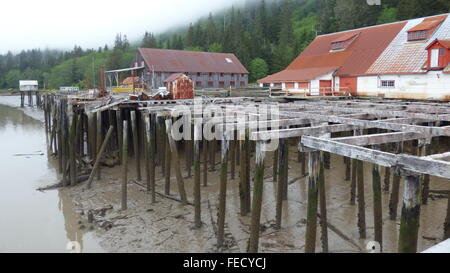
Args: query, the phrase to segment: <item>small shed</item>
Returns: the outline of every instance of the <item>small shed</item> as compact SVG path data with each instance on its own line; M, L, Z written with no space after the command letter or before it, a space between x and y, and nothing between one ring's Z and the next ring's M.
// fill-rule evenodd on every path
M20 80L19 83L19 89L21 92L30 91L38 91L38 81L36 80Z
M177 73L170 75L164 82L168 92L169 92L169 98L174 100L181 99L193 99L194 97L194 84L192 80L186 75L182 73Z

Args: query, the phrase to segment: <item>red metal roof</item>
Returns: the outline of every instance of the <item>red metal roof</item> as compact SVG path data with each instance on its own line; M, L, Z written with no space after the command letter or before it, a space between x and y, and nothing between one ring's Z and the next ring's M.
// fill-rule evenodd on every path
M420 31L433 29L443 22L447 17L447 15L441 15L443 16L432 17L426 18L422 21L423 22L408 30L408 32Z
M172 74L167 78L163 81L166 83L167 82L171 82L175 80L184 75L183 73L176 73Z
M450 40L442 40L436 39L426 47L427 50L432 46L437 43L438 43L444 47L448 49L450 49Z
M155 71L164 72L191 72L198 73L196 72L207 73L211 72L214 73L236 73L247 74L249 73L234 54L226 53L218 53L200 52L176 50L142 48L138 48L138 52L143 58L146 63L149 67L154 67Z
M288 78L291 81L302 81L307 80L329 73L331 68L337 69L337 76L343 76L364 74L402 29L406 24L406 22L395 23L359 29L319 36L283 71L257 81L261 83L274 82L282 82ZM330 51L333 42L347 38L351 38L357 35L359 36L343 51ZM317 74L319 71L325 73ZM298 72L291 72L294 70Z

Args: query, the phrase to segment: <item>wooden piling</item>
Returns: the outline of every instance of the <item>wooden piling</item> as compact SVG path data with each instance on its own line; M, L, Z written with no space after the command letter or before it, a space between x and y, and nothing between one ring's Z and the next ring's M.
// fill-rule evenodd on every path
M239 181L240 210L241 216L246 216L250 212L249 199L250 194L248 190L249 190L249 179L247 176L247 168L249 168L247 165L248 138L247 131L245 135L240 137L239 143L240 147L240 183Z
M102 113L101 111L97 113L97 117L96 136L96 154L99 154L100 149L100 145L102 142ZM101 171L100 167L97 171L97 179L100 180L101 178Z
M382 235L382 226L383 222L382 215L382 201L381 184L381 180L379 166L380 165L374 164L372 166L372 178L373 200L373 205L374 227L375 241L379 243L382 249L383 244Z
M396 173L394 173L393 178L391 196L390 194L389 207L389 212L390 220L391 220L395 221L397 218L397 214L399 198L401 176ZM403 143L397 143L396 146L396 154L400 154L403 150Z
M309 159L308 163L309 175L308 190L307 213L307 222L305 240L305 253L315 253L316 240L317 222L318 198L318 183L320 171L320 166L321 156L320 151L313 151L309 153Z
M325 177L325 168L324 163L322 160L320 163L320 169L318 181L319 201L320 215L321 237L322 249L323 253L327 253L329 252L328 241L328 235L327 212L326 192Z
M186 205L187 203L187 198L185 189L184 185L184 181L183 177L181 173L180 161L175 141L172 137L172 120L170 119L166 119L166 130L169 144L171 152L171 156L173 159L173 166L175 170L176 177L178 189L182 203Z
M221 167L220 176L219 197L219 201L218 218L217 225L218 223L217 245L219 248L223 246L224 238L225 219L226 211L226 201L227 179L228 156L229 150L229 132L224 132L222 141L221 150Z
M121 165L122 158L123 146L122 148L123 142L123 123L121 110L120 108L116 110L116 114L117 132L118 141L119 155L119 162Z
M70 183L71 187L76 185L77 177L77 171L75 149L76 151L76 136L77 118L77 114L73 112L72 116L72 120L70 125L70 129L68 142L69 152L70 178Z
M87 188L90 189L93 181L93 179L96 173L96 170L99 168L102 156L105 150L111 136L113 132L113 126L109 126L111 127L109 128L105 138L101 146L99 153L96 157L96 161L95 162L92 170L87 183Z
M170 195L170 191L171 173L171 155L170 146L167 139L166 132L164 132L165 139L164 137L165 146L164 144L165 150L165 162L164 164L165 168L164 167L165 174L164 172L165 179L165 183L164 190L166 195Z
M195 207L194 214L194 218L195 228L200 228L202 224L201 219L201 191L200 187L201 187L200 153L200 144L202 137L202 124L200 123L194 125L194 150L193 148L194 156L194 162L193 160L194 166L194 206Z
M203 185L205 188L208 184L207 182L208 164L208 142L204 137L203 139L202 148L203 166Z
M140 181L142 180L141 174L140 159L139 141L137 123L137 117L136 119L137 113L137 109L136 111L132 111L130 112L131 116L131 123L133 138L133 149L135 160L136 170L137 180Z
M255 157L256 161L255 170L255 180L253 190L253 196L251 214L250 237L247 252L250 253L257 253L258 251L261 213L263 193L264 181L264 167L265 157L264 142L258 141L256 144L256 152Z
M426 174L423 175L422 191L421 196L422 200L422 205L427 205L428 203L429 194L430 186L430 175ZM431 147L430 143L425 143L421 150L421 154L418 156L423 156L430 155L431 153Z
M344 157L345 171L345 181L351 181L351 159L347 157Z
M399 236L398 253L417 253L417 244L419 227L420 215L420 179L419 175L411 175L406 176L405 187L403 197L403 204Z
M273 153L273 167L272 171L273 182L276 183L277 183L278 179L278 163L279 149L276 149Z
M444 225L444 233L443 240L450 239L450 190L447 199L447 211L445 220Z
M288 180L289 158L289 144L287 139L280 139L279 142L279 173L278 182L281 186L282 187L282 191L281 200L286 201L288 198L287 194L288 186Z
M276 219L275 228L280 230L281 226L282 216L282 211L283 203L285 195L285 187L287 183L287 168L288 162L287 158L288 144L286 139L279 139L279 156L277 160L279 163L279 174L276 191Z
M365 204L364 183L364 169L363 162L358 160L357 163L357 183L358 215L358 226L360 239L362 239L366 238L366 231L365 210Z
M121 189L122 195L121 206L122 210L126 210L127 208L127 190L128 176L127 178L128 170L128 121L124 119L123 124L123 134L122 155L122 185Z

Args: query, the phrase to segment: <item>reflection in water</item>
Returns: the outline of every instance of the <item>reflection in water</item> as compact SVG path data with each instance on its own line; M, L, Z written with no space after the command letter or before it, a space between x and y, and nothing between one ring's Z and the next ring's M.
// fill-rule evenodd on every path
M55 160L47 154L45 129L42 122L29 117L20 110L10 106L0 105L0 213L2 217L0 224L0 252L68 252L66 246L69 241L78 241L82 247L82 252L93 252L102 251L91 234L86 234L87 229L80 230L79 217L74 208L70 197L62 191L49 191L44 193L36 191L37 188L58 182L58 177ZM5 102L9 105L11 100L16 98L9 98L0 97L0 103ZM34 154L29 156L15 156L15 154ZM44 155L33 155L43 153Z

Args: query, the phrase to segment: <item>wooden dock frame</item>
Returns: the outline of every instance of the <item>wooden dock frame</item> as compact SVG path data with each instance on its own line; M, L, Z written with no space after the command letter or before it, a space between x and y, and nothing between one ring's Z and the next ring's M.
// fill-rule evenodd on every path
M195 160L203 159L203 170L207 172L208 148L212 142L198 139L198 131L208 123L223 129L228 137L217 152L222 152L221 169L222 174L220 199L218 247L223 245L227 196L226 187L228 158L232 155L231 166L238 162L243 171L250 170L250 165L244 160L253 149L227 150L240 147L233 139L240 127L251 128L256 125L267 125L265 130L245 130L249 147L256 145L253 197L250 192L250 183L240 191L243 214L251 213L250 237L248 252L258 252L259 232L264 184L265 142L270 139L300 139L298 150L304 155L298 158L305 160L305 153L309 154L309 176L307 226L305 252L315 252L317 223L320 218L321 232L327 229L325 194L323 188L325 167L320 162L321 154L328 153L345 157L348 171L352 170L351 181L358 172L353 167L357 161L373 164L374 217L375 225L374 235L368 234L369 238L376 237L382 247L381 198L380 166L394 170L394 181L400 184L400 176L406 177L398 247L398 252L416 252L419 226L420 206L426 203L421 191L426 194L428 189L422 189L421 175L430 175L450 179L450 152L441 154L411 155L393 151L380 150L380 145L392 143L402 148L404 142L417 141L419 146L430 145L432 138L450 137L450 126L444 126L450 122L450 106L445 103L423 102L410 102L398 100L329 100L325 99L280 103L269 100L256 100L249 98L210 98L202 100L202 110L209 105L230 107L232 111L217 119L195 112L194 100L160 101L134 101L126 99L102 99L80 100L46 93L43 98L46 121L54 153L58 156L65 181L76 181L75 174L69 171L74 165L73 157L77 157L78 148L68 154L64 136L69 132L68 111L73 110L75 114L90 117L95 113L101 116L102 111L115 110L115 117L104 118L100 121L104 129L113 126L116 130L108 152L119 151L123 162L127 147L131 148L132 138L126 138L124 134L144 130L142 141L134 139L136 145L144 144L145 152L139 153L148 157L143 168L149 172L148 190L151 194L153 204L155 200L154 162L156 155L155 143L166 143L164 161L166 178L165 185L170 184L170 157L175 170L181 203L190 204L185 192L181 166L177 155L179 147L169 135L172 124L171 109L180 104L192 110L191 122L197 132L193 150ZM187 171L194 165L195 189L195 227L201 227L200 184L207 185L205 172L200 176L200 162L189 162ZM81 126L81 138L87 147L92 147L92 141L104 139L104 130L90 126ZM121 132L122 122L129 120L131 111L139 111L141 122L134 123L137 128ZM278 107L279 111L277 119L258 120L262 115L259 110L264 106ZM365 218L360 211L358 220L360 235L366 237ZM398 195L398 188L397 193L393 193L390 211L396 211ZM166 130L155 131L160 127L155 125L158 119L165 119ZM446 237L450 234L450 217L446 218L444 226ZM327 236L322 236L322 247L324 252L328 251ZM364 195L358 195L358 202L364 210ZM96 143L90 153L99 151ZM275 121L280 128L269 128ZM126 187L122 195L126 201ZM434 151L428 147L420 150ZM277 228L282 228L280 220ZM360 133L352 135L355 130ZM66 104L74 107L66 108ZM281 165L276 170L281 171ZM241 173L245 178L247 173Z

